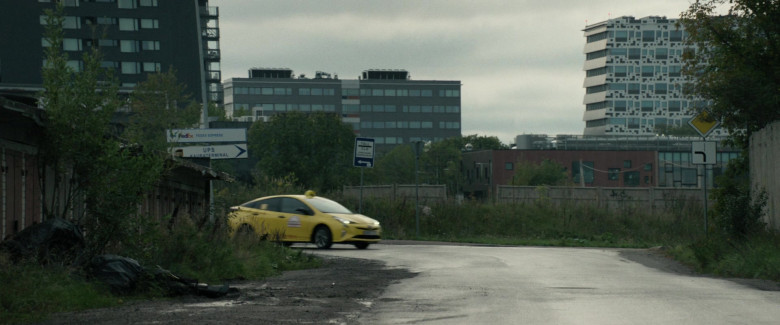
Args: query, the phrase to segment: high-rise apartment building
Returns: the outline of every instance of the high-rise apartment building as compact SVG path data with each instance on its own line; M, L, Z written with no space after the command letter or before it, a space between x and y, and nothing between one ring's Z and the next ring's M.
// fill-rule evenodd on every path
M704 103L688 98L683 92L683 86L687 79L682 75L683 53L689 49L685 43L686 34L676 19L652 16L636 19L629 15L585 26L584 35L587 40L584 50L586 57L584 68L586 74L584 85L586 92L584 99L585 111L583 119L586 123L584 135L648 135L659 134L669 128L687 127L687 121L695 114L694 107L700 108ZM716 130L713 134L721 134L722 130Z
M129 90L136 84L145 80L148 73L168 70L171 66L176 70L178 80L187 86L186 90L197 102L210 101L221 103L221 87L218 14L218 8L209 6L207 0L176 1L154 0L60 0L65 6L63 51L69 56L68 65L79 71L83 66L81 59L82 53L94 46L98 46L103 56L102 66L114 69L121 85L125 90ZM49 46L44 38L45 18L44 9L53 8L58 0L0 0L0 31L4 31L0 39L0 90L34 93L42 88L41 68L44 58L44 47Z
M365 70L359 79L341 79L328 73L318 72L311 79L302 74L296 77L291 69L249 69L249 78L230 78L223 83L226 115L234 120L247 121L267 120L272 115L290 111L313 112L321 111L339 114L344 122L351 124L357 135L374 138L378 149L387 149L393 146L414 141L437 141L461 135L461 81L412 80L406 70Z

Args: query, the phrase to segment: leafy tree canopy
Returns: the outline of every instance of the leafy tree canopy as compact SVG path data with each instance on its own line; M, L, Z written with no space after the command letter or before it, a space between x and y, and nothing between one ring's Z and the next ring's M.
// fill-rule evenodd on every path
M262 175L274 178L283 178L292 175L300 186L321 191L336 190L346 183L347 169L351 167L355 135L351 127L343 123L338 115L321 112L309 113L290 112L274 115L269 122L255 122L249 130L248 139L250 155L260 158L256 167Z
M461 148L465 148L468 143L472 146L472 150L496 150L509 149L508 145L504 144L495 136L480 136L475 134L462 137L461 144L462 144Z
M780 0L729 0L730 7L727 15L721 16L714 15L717 9L726 4L726 0L704 0L694 2L681 16L683 26L689 35L688 43L697 47L696 51L688 51L685 57L686 63L685 73L695 81L692 85L692 93L711 102L710 110L730 132L731 139L737 147L746 148L751 134L772 122L780 119L780 44Z
M143 193L152 187L159 178L163 163L156 158L142 155L122 145L112 134L110 124L113 114L121 104L118 95L118 84L110 70L101 69L101 55L95 47L84 52L77 70L68 65L68 55L62 52L63 35L62 26L64 19L62 3L58 3L55 11L48 8L45 12L46 17L45 36L49 45L46 49L46 60L42 69L43 87L41 103L46 112L44 132L40 146L39 175L43 175L40 186L45 218L55 217L72 220L83 228L87 234L87 254L99 254L111 243L120 243L132 235L131 215L137 212Z
M567 182L567 175L563 166L555 162L549 160L545 160L538 165L528 161L518 161L516 164L516 171L512 180L512 185L525 186L533 186L550 185L548 186L565 185Z
M124 135L130 142L141 144L149 151L164 152L168 145L165 130L170 129L187 128L196 126L200 117L200 107L186 92L186 85L177 81L175 69L171 68L166 72L149 74L146 81L139 83L135 88L130 98L130 106L133 114L130 118L130 123Z

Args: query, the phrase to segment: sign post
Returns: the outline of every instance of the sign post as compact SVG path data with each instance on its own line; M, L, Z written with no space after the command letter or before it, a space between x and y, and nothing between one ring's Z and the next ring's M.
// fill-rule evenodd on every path
M707 189L708 165L713 165L717 163L717 146L715 142L707 142L706 137L721 124L711 116L709 112L705 109L700 112L688 121L688 124L698 132L701 136L703 141L699 142L692 142L691 159L691 163L695 165L703 165L703 179L702 183L704 198L704 219L705 235L708 235L708 204Z
M353 166L358 167L365 167L372 168L374 163L374 138L365 138L357 137L355 140L355 145L353 161ZM362 213L363 180L363 168L361 168L359 203L359 213Z

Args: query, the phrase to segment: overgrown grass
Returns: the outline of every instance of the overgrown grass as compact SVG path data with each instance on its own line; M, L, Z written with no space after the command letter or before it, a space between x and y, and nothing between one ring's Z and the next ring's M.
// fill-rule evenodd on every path
M751 237L743 241L735 241L723 236L715 236L687 245L678 245L669 249L669 253L676 259L694 268L699 272L727 277L752 278L780 281L780 236L776 233L765 232Z
M278 244L253 238L229 238L222 227L199 229L191 222L177 222L171 231L150 223L136 237L137 241L114 248L114 253L136 259L146 268L162 267L177 275L212 284L220 284L226 281L239 279L256 280L280 274L281 271L317 267L321 264L319 259L301 250L290 249ZM51 267L44 267L35 262L13 264L5 256L0 256L0 323L26 323L45 320L51 313L114 306L130 300L162 297L166 292L154 287L142 287L128 296L117 296L101 285L87 279L80 270Z
M545 246L642 247L669 245L691 242L704 237L703 217L699 208L694 206L683 206L671 210L677 213L643 211L629 204L617 209L598 208L592 205L554 205L547 202L538 202L531 204L510 203L500 204L483 204L475 202L465 202L461 204L452 201L427 203L430 213L419 212L419 236L417 236L417 223L415 215L414 200L397 200L375 199L363 201L363 213L380 221L383 227L383 237L389 239L415 239L494 244L540 245ZM350 207L357 205L352 198L341 198Z
M0 256L0 284L0 323L26 323L43 320L48 314L66 311L73 311L110 306L121 303L121 298L112 296L108 290L100 285L88 282L64 268L45 268L35 263L24 262L17 264L12 264Z
M703 273L723 276L768 279L780 281L780 236L776 233L760 232L746 239L736 241L719 233L713 225L714 219L710 219L709 237L705 232L703 212L699 204L689 204L682 200L657 211L645 211L628 202L618 207L600 208L593 205L553 205L543 200L530 204L484 204L473 202L456 203L451 201L422 203L430 208L430 214L420 212L419 237L417 231L414 200L366 199L363 203L363 214L373 217L382 223L384 239L410 239L504 245L640 248L663 246L671 256ZM337 198L353 210L358 204L354 198Z

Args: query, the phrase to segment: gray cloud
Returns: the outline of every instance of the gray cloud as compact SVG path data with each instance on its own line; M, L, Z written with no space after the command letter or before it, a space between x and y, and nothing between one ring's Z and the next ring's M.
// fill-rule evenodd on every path
M316 71L335 73L345 79L356 78L364 69L408 69L413 79L458 80L462 81L462 133L498 136L502 142L511 143L516 135L526 133L581 134L584 127L582 120L584 41L582 30L586 25L622 15L640 17L655 15L675 18L690 5L689 0L604 0L582 1L576 0L520 1L416 0L376 1L356 0L302 1L211 0L210 5L220 6L220 19L223 78L245 77L250 67L286 67L311 76Z

